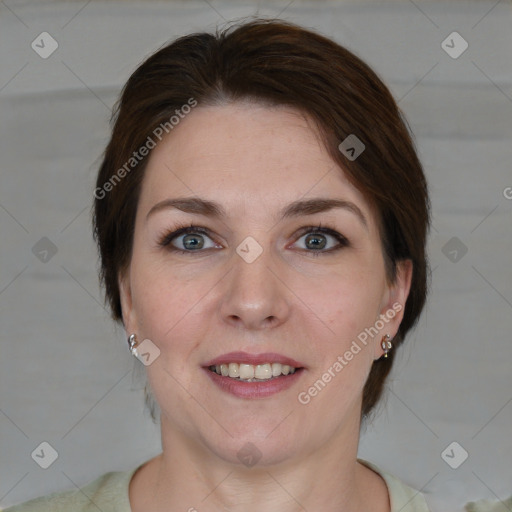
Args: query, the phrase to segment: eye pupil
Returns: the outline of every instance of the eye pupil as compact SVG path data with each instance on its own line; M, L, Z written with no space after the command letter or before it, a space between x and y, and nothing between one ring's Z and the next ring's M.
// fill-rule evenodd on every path
M187 249L191 249L202 248L204 244L204 239L201 238L194 234L188 234L183 237L183 244Z
M315 234L313 235L308 235L305 240L306 244L307 245L314 249L322 249L325 247L326 243L326 238L322 235ZM316 242L314 241L319 242L321 243L313 243L313 245L310 245L310 242Z

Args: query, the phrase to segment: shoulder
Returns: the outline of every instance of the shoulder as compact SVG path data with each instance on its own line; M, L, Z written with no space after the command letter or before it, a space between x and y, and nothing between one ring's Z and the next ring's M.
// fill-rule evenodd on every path
M402 482L395 476L380 469L374 464L362 459L358 459L359 462L365 465L380 475L386 483L390 498L391 512L430 512L424 497L420 492L408 486Z
M130 512L129 495L128 491L131 478L137 468L124 472L110 472L102 475L88 484L78 489L56 492L4 509L2 512L87 512L100 510L104 512Z

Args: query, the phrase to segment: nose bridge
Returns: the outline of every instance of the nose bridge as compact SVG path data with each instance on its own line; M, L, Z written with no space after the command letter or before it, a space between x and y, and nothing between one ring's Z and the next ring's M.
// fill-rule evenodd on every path
M222 307L222 314L225 320L244 324L248 328L262 328L270 322L274 324L284 321L289 313L288 297L284 283L278 278L279 272L269 246L265 244L260 244L254 237L247 237L237 246L236 251L231 260L232 267L227 277L227 288Z

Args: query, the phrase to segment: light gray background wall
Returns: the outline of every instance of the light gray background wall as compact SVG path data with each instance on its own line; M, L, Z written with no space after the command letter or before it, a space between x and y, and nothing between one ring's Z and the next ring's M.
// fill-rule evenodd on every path
M3 0L0 4L0 343L0 507L53 491L80 486L107 471L129 469L160 452L158 428L143 413L142 391L132 373L134 363L127 352L124 331L114 327L103 307L89 217L98 159L107 141L110 110L124 82L142 60L168 40L192 31L211 30L228 20L256 13L284 18L313 28L349 47L369 63L389 85L410 121L432 190L433 228L428 246L433 270L430 301L419 325L399 354L380 413L361 438L360 455L424 492L433 511L459 511L467 501L481 499L504 500L512 494L512 277L511 262L512 240L512 7L511 0L430 2L406 0L389 2L231 2L224 0L177 2L51 2ZM39 467L30 455L43 442L49 442L59 456L47 470ZM59 43L56 51L44 60L30 46L40 33L47 32ZM456 30L470 46L457 59L449 55L440 44ZM57 253L38 253L33 247L45 236L54 244ZM451 468L440 454L454 441L458 443L451 454ZM460 52L462 41L447 42ZM470 455L462 464L463 449Z

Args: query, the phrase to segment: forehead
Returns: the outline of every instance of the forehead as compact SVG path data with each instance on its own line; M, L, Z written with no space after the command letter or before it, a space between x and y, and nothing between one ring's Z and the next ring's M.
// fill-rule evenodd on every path
M342 169L330 158L312 121L302 112L286 107L270 107L252 103L235 103L219 106L197 106L172 129L152 151L143 181L140 208L147 210L155 203L174 196L199 196L223 202L227 210L233 210L239 214L250 212L254 216L271 214L285 204L302 198L321 197L349 200L357 204L367 217L371 217L370 209L362 194L347 179Z

